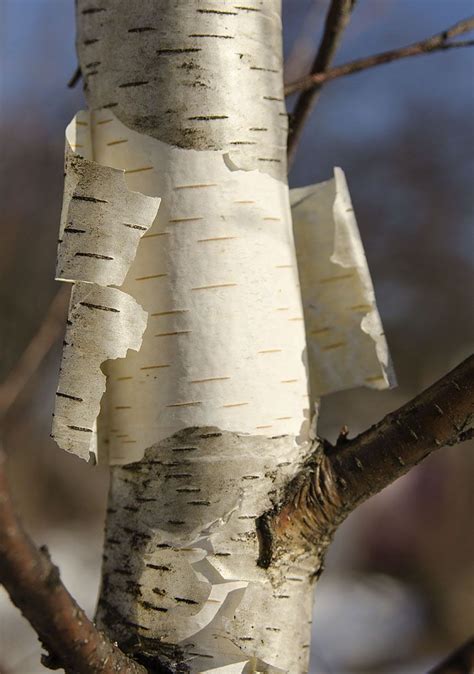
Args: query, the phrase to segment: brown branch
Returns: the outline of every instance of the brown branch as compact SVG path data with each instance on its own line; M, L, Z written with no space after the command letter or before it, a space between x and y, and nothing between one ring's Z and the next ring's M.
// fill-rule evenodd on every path
M474 670L474 636L473 636L451 654L437 666L430 670L429 674L471 674Z
M358 505L393 482L438 448L463 442L471 437L474 424L474 354L418 396L357 437L341 441L334 447L325 442L317 445L313 454L300 472L288 486L281 504L261 517L258 522L261 544L260 566L268 567L276 557L318 553L320 561L337 527Z
M433 451L444 446L453 445L468 439L474 423L474 356L470 356L457 367L419 395L366 431L329 453L328 457L340 488L341 498L345 508L353 509L360 503L380 491L408 471Z
M438 51L474 46L474 40L466 40L447 43L428 49L419 49L421 43L359 59L331 69L323 73L318 73L298 80L285 86L285 95L287 96L298 91L303 91L311 89L316 85L322 85L328 82L341 77L357 73L375 66L389 63L395 60L399 60L407 57L432 53Z
M69 88L74 88L81 78L82 74L80 66L77 66L77 67L74 72L67 84L68 89Z
M304 125L308 118L318 98L324 84L332 80L359 72L375 66L413 56L461 47L474 46L474 40L448 42L454 37L474 30L474 17L459 22L450 28L422 41L403 47L353 61L334 68L328 69L337 47L339 39L348 22L354 3L338 16L336 9L330 21L334 6L338 3L333 1L327 17L325 31L322 42L310 74L290 84L285 87L285 95L301 92L290 119L290 131L288 141L288 159L290 167L294 158ZM340 24L336 23L339 16ZM339 4L345 4L340 0Z
M20 357L18 361L0 387L0 419L5 416L27 383L35 373L46 356L64 331L65 313L70 291L69 284L61 284L46 313L39 328Z
M147 674L147 670L139 664L128 658L95 627L65 588L60 579L58 570L51 561L45 548L38 549L23 529L13 509L6 478L4 453L0 449L0 581L5 587L12 601L34 628L49 655L44 664L53 668L62 667L69 674L116 674L120 672L132 674Z
M311 69L312 74L325 72L331 63L338 47L342 35L349 21L356 0L331 0L325 23L322 39ZM288 157L289 165L293 161L297 147L304 125L310 114L317 100L321 85L312 85L300 95L290 116L290 125L288 141Z
M450 28L442 32L422 41L367 57L361 58L325 71L315 71L311 74L285 86L285 95L290 95L297 92L319 91L323 84L341 77L354 74L373 67L409 57L462 47L474 46L474 40L452 42L448 41L458 35L474 30L474 18L470 18L456 24Z

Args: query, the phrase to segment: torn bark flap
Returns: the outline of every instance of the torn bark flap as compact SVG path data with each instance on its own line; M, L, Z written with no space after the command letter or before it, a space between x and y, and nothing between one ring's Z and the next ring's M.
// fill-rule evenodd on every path
M128 349L139 350L147 320L147 314L132 297L117 289L99 286L94 284L76 283L73 288L70 302L69 315L61 364L52 432L52 436L62 448L88 461L90 452L96 454L96 419L100 410L100 401L105 390L106 378L101 369L101 364L108 359L125 357Z
M160 200L129 190L126 185L123 171L103 166L77 156L69 165L80 176L68 204L63 205L67 210L64 220L65 224L58 246L57 280L79 280L97 283L101 285L121 285L135 256L140 239L147 232L155 218Z
M307 337L310 384L313 399L337 391L363 385L379 389L395 385L388 349L376 303L372 282L344 174L340 168L334 168L334 179L319 184L290 190L295 241Z
M139 242L155 219L161 199L127 189L123 170L101 165L92 160L90 113L80 112L66 130L65 185L58 248L57 275L58 280L75 282L72 292L57 393L52 436L61 447L87 460L91 453L97 454L96 421L107 380L100 367L105 361L126 356L128 349L139 350L147 321L147 314L133 297L119 289L107 286L121 286L136 255Z

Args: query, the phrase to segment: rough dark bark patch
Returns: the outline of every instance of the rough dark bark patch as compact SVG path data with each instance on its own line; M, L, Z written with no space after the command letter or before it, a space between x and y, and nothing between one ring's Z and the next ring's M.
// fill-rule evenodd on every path
M315 557L314 574L317 574L323 562L325 552L331 541L337 527L343 517L342 504L335 475L330 461L324 452L324 446L318 444L313 454L296 477L288 484L281 502L258 519L257 524L261 544L258 564L264 568L268 568L272 565L289 562L303 555Z
M142 462L112 468L111 494L106 533L106 553L98 612L98 621L126 652L133 655L145 647L163 659L162 647L177 643L174 657L180 654L182 664L191 664L191 671L200 671L194 661L196 651L207 658L220 655L218 650L193 638L174 640L169 636L180 632L174 621L179 612L185 625L205 606L212 585L197 579L182 550L203 546L210 549L205 559L219 569L221 564L236 578L249 576L249 590L234 608L234 621L221 623L217 616L211 620L213 634L242 648L247 644L249 654L257 649L254 642L275 637L284 629L295 642L308 643L297 614L311 609L310 576L315 564L314 559L294 560L289 578L285 575L290 565L274 563L271 569L254 573L258 556L257 517L282 498L285 485L290 482L300 464L299 451L294 449L294 440L285 436L271 439L258 436L243 436L213 428L188 428L148 449ZM257 618L261 605L252 598L259 592L268 605L283 608L293 601L295 621L287 619L283 627L281 616L268 611L264 618ZM306 653L301 651L294 659L295 671L303 671ZM278 456L288 458L281 467L278 475L274 467Z

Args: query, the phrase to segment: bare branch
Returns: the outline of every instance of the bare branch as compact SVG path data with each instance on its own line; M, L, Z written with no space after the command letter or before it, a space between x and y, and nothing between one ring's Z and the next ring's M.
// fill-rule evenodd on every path
M311 75L325 72L332 61L338 47L342 35L349 21L356 0L331 0L320 45L311 69ZM317 100L321 86L312 84L299 96L290 119L290 127L288 141L288 160L290 165L294 157L304 124L308 118Z
M474 671L474 636L465 641L466 642L453 652L441 663L430 671L428 674L468 674Z
M45 548L38 549L23 529L13 509L6 478L4 453L0 449L0 582L4 585L12 600L35 630L49 655L44 662L55 668L63 667L67 674L116 674L123 671L132 674L147 674L146 669L123 654L104 634L97 630L65 588L60 579L58 570L51 561Z
M299 91L319 91L322 85L328 82L341 77L354 74L373 67L409 57L432 53L438 51L474 46L474 40L469 40L452 42L448 41L458 35L474 30L474 17L460 22L446 30L422 41L367 57L361 58L323 72L316 71L309 75L285 86L285 95L290 95Z
M369 429L353 439L341 439L334 448L326 442L319 444L301 471L288 486L281 504L261 517L258 522L261 544L260 566L268 567L277 556L291 556L313 553L316 543L321 557L329 544L338 525L361 503L393 482L438 448L463 442L471 437L474 424L474 354L428 389Z
M77 66L77 67L74 72L67 84L68 89L69 88L74 88L81 78L82 74L80 66Z
M0 419L4 417L28 382L35 373L48 353L64 331L65 313L70 291L69 284L61 284L46 313L39 328L20 357L18 361L0 387Z
M459 443L469 438L474 422L474 356L470 356L457 367L419 395L368 430L339 447L328 456L340 488L342 502L346 508L354 509L359 503L386 487L438 448Z

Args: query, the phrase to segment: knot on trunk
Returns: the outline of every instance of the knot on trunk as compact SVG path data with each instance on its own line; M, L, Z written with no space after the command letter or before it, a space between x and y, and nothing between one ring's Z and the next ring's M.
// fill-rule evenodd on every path
M291 562L302 557L313 557L321 561L325 551L332 539L335 529L344 517L344 511L335 474L331 462L324 450L323 445L319 445L297 475L289 482L279 503L271 510L263 514L256 522L260 540L260 556L257 564L264 568L268 568L277 561Z

